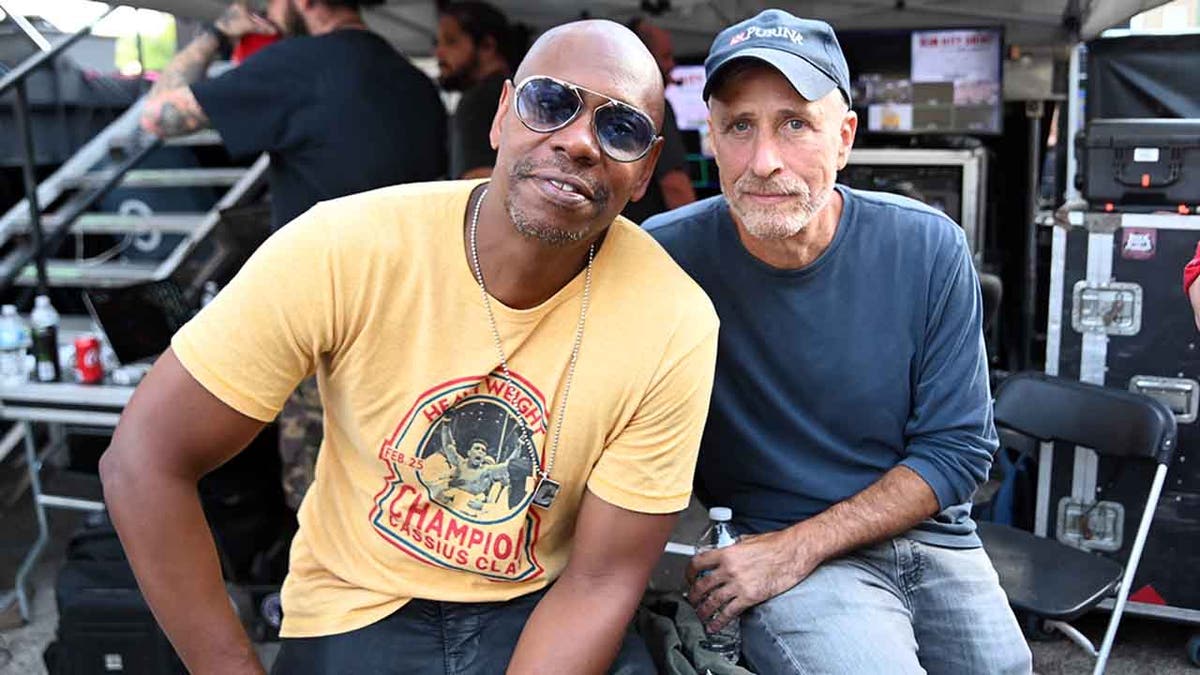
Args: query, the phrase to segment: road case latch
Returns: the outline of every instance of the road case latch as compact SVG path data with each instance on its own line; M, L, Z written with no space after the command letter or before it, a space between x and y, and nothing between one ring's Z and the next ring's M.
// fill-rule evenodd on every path
M1086 503L1073 500L1069 497L1064 497L1059 501L1056 533L1059 541L1068 545L1088 550L1111 552L1119 550L1123 540L1124 508L1120 503L1105 501Z
M1092 284L1084 279L1075 284L1073 291L1072 326L1078 332L1125 336L1135 335L1140 331L1143 302L1143 293L1140 284L1124 282L1112 282L1104 284Z
M1200 382L1190 379L1140 375L1136 375L1129 381L1129 391L1147 395L1160 401L1169 407L1174 414L1178 423L1193 423L1197 418L1197 413L1200 406Z

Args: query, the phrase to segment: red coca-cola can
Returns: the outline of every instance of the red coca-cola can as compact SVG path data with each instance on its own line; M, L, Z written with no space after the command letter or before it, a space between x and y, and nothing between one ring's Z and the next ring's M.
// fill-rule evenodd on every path
M100 343L98 337L91 335L83 335L76 338L74 342L76 354L76 373L78 382L88 384L99 383L103 378L103 367L100 355Z

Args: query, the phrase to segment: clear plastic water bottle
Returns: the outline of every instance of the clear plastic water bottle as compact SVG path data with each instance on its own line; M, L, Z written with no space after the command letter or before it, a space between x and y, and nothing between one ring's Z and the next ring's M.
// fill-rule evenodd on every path
M725 507L714 507L709 509L710 524L701 537L696 547L696 554L733 545L736 540L730 525L732 510ZM707 632L700 642L701 647L720 655L730 662L735 664L739 661L741 649L740 617L736 617L717 632ZM708 617L701 617L702 621Z
M25 355L27 338L26 334L27 330L24 322L19 315L14 305L8 304L0 308L0 384L7 386L14 386L24 383L27 378L27 372Z
M56 382L61 380L61 369L59 356L58 331L60 320L59 314L52 305L48 296L38 295L35 299L35 305L31 317L33 350L35 357L35 377L40 382Z

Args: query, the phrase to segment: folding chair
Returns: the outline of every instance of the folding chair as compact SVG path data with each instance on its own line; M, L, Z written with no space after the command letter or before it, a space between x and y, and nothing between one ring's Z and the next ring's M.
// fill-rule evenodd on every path
M1094 675L1103 674L1140 560L1167 471L1175 453L1176 419L1163 403L1139 394L1033 373L1020 373L1007 378L997 390L995 402L995 422L999 428L1046 442L1057 441L1091 448L1102 456L1158 462L1128 561L1124 567L1114 560L1003 525L979 522L979 534L1013 608L1047 619L1048 625L1062 632L1097 656ZM1100 650L1096 650L1087 638L1066 623L1093 608L1116 590L1116 601Z

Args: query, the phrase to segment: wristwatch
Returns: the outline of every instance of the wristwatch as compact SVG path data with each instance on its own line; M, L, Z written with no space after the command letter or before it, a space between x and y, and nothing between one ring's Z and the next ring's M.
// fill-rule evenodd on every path
M218 41L218 52L222 59L228 60L232 54L233 48L233 44L231 38L219 29L214 22L210 22L205 25L205 31L213 36Z

